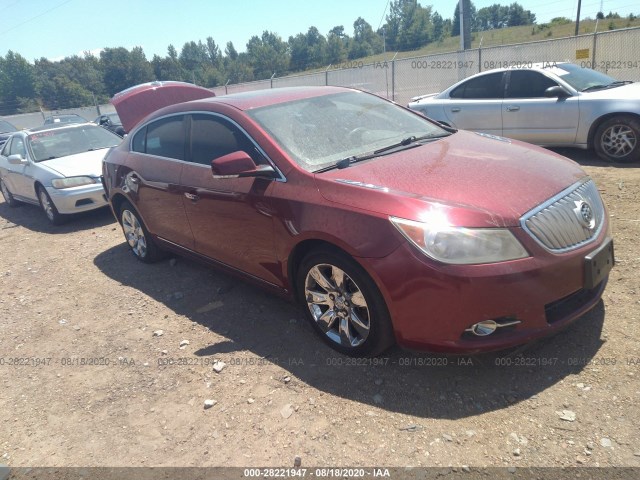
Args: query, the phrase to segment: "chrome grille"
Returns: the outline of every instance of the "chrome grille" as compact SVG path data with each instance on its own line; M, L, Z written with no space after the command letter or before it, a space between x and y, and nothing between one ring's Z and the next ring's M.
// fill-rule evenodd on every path
M546 249L555 252L560 252L577 248L589 242L598 235L604 223L604 206L594 182L589 179L572 186L525 215L521 221L523 228Z

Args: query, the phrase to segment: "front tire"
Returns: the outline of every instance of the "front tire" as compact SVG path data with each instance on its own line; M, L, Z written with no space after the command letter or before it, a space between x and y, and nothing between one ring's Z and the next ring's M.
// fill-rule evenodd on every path
M594 144L595 150L599 157L604 160L610 162L618 162L625 163L638 161L640 158L640 122L638 119L628 115L617 115L603 122L596 131L594 139Z
M389 348L395 341L389 313L381 293L373 281L363 268L347 255L337 251L327 249L308 254L302 261L297 273L297 289L299 300L304 307L306 316L316 331L329 346L343 354L356 357L375 356Z
M132 252L137 259L145 263L153 263L161 259L162 253L151 237L146 227L135 210L129 202L124 202L120 209L119 219L126 239Z
M11 207L16 207L22 205L22 202L16 200L12 194L9 190L7 186L4 182L0 180L0 189L2 193L6 203Z
M60 225L64 223L66 219L65 216L60 214L57 209L51 198L47 192L45 188L39 185L37 188L38 197L40 205L46 216L49 222L54 225Z

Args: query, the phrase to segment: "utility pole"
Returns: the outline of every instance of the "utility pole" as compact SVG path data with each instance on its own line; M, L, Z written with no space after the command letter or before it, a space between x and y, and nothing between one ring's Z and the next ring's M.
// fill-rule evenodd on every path
M575 31L575 36L578 36L579 32L580 13L581 9L581 0L578 0L577 13Z
M460 50L466 50L471 48L471 29L470 6L470 0L459 0L460 33Z

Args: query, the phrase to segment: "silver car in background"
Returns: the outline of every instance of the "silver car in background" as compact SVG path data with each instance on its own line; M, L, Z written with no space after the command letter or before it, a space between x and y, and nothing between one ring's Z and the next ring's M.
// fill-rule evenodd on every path
M617 80L605 74L570 63L554 62L542 64L524 64L524 68L516 67L491 70L477 74L459 82L440 93L415 97L408 106L439 122L457 128L512 138L543 146L593 148L603 160L617 162L640 161L640 84Z
M7 140L0 153L0 187L6 203L12 206L17 206L22 202L40 205L51 224L60 224L66 219L66 215L99 208L107 205L101 180L102 161L109 148L120 144L121 138L113 133L94 124L86 123L66 126L50 127L40 127L15 133Z

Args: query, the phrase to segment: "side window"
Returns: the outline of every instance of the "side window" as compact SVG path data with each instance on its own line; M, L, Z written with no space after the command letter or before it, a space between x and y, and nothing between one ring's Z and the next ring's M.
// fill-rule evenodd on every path
M9 138L4 145L0 154L1 155L7 157L10 155L9 150L10 152L10 147L12 140L13 139Z
M553 86L557 86L558 84L544 75L535 71L519 70L515 70L510 73L509 85L507 91L507 98L542 98L546 89Z
M22 156L22 158L26 158L26 150L25 148L23 139L19 137L17 137L12 140L9 154L11 155L18 154Z
M498 72L491 74L483 75L469 80L458 87L450 93L450 98L465 99L498 99L503 98L502 82L503 72Z
M176 159L181 160L185 160L185 140L184 115L180 115L159 120L152 123L146 127L146 138L145 153L152 155Z
M190 161L198 164L209 165L212 160L236 151L244 151L251 156L256 164L261 163L258 153L253 144L246 135L230 122L222 118L216 116L203 114L193 114L191 124L191 154Z

